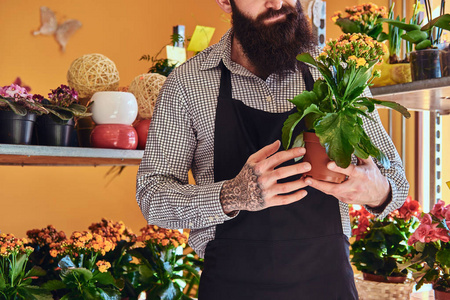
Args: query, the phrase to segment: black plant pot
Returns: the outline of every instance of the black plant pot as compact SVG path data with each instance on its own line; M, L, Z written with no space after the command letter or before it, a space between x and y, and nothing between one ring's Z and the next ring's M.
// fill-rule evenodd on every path
M33 130L36 118L36 114L28 112L26 116L21 116L16 114L10 110L0 110L0 143L9 144L18 144L29 145L31 141Z
M65 122L58 119L54 119L50 114L48 115L43 115L38 117L36 122L37 140L39 145L54 146L71 146L73 141L74 123L73 118Z
M412 81L422 80L436 78L441 78L441 71L439 54L440 50L438 49L425 49L423 50L414 51L410 53L410 57L411 75Z

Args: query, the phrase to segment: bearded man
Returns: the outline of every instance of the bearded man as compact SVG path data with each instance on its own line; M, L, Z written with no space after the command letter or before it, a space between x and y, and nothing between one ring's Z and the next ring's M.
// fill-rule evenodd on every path
M189 244L205 261L199 288L199 300L280 299L358 299L349 258L349 238L351 231L348 213L348 204L362 204L372 212L382 218L403 204L409 189L398 154L379 121L376 110L371 116L376 122L368 121L364 125L372 140L390 159L392 165L387 171L374 159L356 160L346 169L341 169L332 162L327 167L347 175L347 180L339 185L300 176L312 167L306 162L294 163L294 158L301 156L307 151L301 147L284 151L280 149L281 129L288 115L297 109L288 100L305 90L312 90L318 71L298 62L295 55L308 50L315 57L318 53L312 42L311 30L298 0L215 0L224 11L232 14L232 27L219 42L200 53L173 71L160 92L150 128L145 152L137 176L137 200L148 223L167 228L191 228ZM188 185L188 169L192 170L197 185Z

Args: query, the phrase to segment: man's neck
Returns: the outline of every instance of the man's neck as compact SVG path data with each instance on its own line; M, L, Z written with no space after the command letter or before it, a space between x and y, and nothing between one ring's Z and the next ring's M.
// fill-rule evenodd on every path
M248 70L252 73L261 78L265 79L269 76L265 74L259 74L256 68L252 63L243 50L242 46L238 39L234 36L233 37L231 48L231 60L239 64Z

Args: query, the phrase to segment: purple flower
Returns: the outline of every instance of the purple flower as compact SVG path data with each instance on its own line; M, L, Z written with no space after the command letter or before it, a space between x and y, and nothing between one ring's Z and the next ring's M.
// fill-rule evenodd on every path
M78 101L78 93L73 89L65 85L60 85L57 89L53 90L48 94L49 96L49 101L54 105L60 106L63 107L67 107L71 105L73 103L77 103Z

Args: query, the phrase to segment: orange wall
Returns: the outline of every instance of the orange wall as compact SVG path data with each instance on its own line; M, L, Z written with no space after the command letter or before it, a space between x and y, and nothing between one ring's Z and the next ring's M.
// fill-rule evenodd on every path
M119 0L51 0L47 1L25 0L18 1L8 0L0 0L0 34L2 41L0 48L0 85L8 85L18 76L37 93L47 94L49 90L66 83L66 73L72 61L78 57L90 53L102 53L115 62L121 78L120 86L128 85L138 75L146 72L151 64L138 60L144 54L155 55L165 44L169 43L173 25L181 24L186 26L186 37L191 36L196 25L216 27L212 43L216 43L230 25L228 19L213 0L182 0L160 1L136 0L131 1ZM24 236L26 231L33 228L42 228L50 224L69 233L75 230L85 230L93 222L99 222L102 217L115 220L122 220L136 232L147 224L135 201L135 178L138 167L126 167L122 174L112 179L112 176L105 177L110 167L28 167L0 166L0 231L13 233L19 236ZM84 26L69 40L66 52L62 53L53 37L47 36L33 36L31 32L40 28L40 13L39 9L42 4L55 11L57 18L61 21L72 18L80 20Z
M36 92L44 94L66 81L66 73L72 61L82 55L90 53L102 53L115 62L121 77L120 86L128 85L134 77L147 71L150 63L138 61L142 54L154 55L168 42L174 25L182 24L186 26L186 36L190 37L196 25L217 27L211 43L217 42L222 34L229 28L229 19L218 7L214 0L173 0L169 1L123 0L50 0L46 1L26 0L0 0L0 34L2 41L0 48L0 85L10 84L18 76ZM135 200L135 177L138 167L126 167L122 174L114 178L105 176L110 167L28 167L0 166L0 231L24 236L27 229L40 228L50 224L69 233L75 230L85 230L93 222L98 222L103 217L115 220L122 220L136 232L147 223L140 212ZM33 36L31 32L40 28L39 8L42 4L54 10L60 21L72 18L80 20L84 25L70 40L65 53L61 53L54 37L42 36ZM340 29L328 20L335 10L342 10L347 6L364 3L365 1L344 0L340 1L327 1L327 39L340 35ZM407 150L407 177L413 183L413 153ZM408 149L412 149L414 140L413 123L408 119ZM399 150L399 118L396 116L394 139ZM387 124L386 111L381 110L382 120ZM444 128L450 128L448 117L444 117ZM444 180L450 180L449 171L444 171ZM444 165L450 164L448 155L443 158ZM444 188L444 199L450 199L448 191ZM373 1L379 5L387 5L387 1ZM444 152L450 145L444 141Z

